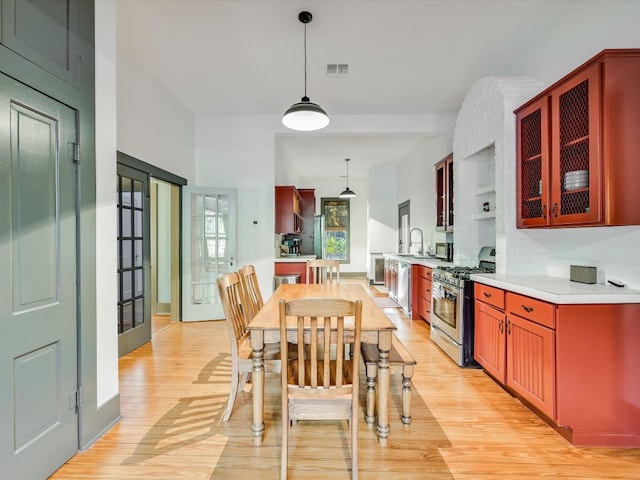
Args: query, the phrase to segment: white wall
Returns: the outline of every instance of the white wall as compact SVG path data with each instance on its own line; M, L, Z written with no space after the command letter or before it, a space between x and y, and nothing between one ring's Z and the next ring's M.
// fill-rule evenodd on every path
M154 79L150 77L135 64L119 49L117 55L117 149L133 157L156 166L186 179L190 185L194 182L195 116Z
M417 146L397 167L398 174L397 179L397 194L395 208L395 226L397 230L398 212L398 204L407 200L410 200L410 228L421 228L423 235L424 250L438 242L445 242L445 234L435 230L436 210L435 179L435 164L452 151L452 128L442 134L427 139ZM417 241L419 237L415 232L412 241ZM397 252L397 236L396 234L394 252Z
M96 337L97 403L99 407L118 393L118 342L116 326L117 316L116 267L117 263L116 240L117 235L115 194L116 190L116 68L115 3L105 0L97 0L95 4L95 56L96 138L96 179L96 208Z

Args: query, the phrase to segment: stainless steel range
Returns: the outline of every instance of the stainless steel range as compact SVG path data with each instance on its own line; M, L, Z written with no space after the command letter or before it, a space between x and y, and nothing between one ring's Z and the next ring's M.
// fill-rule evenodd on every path
M474 329L474 283L468 279L470 275L476 273L495 273L495 247L482 247L479 256L479 267L442 267L434 269L432 275L431 339L449 356L460 366L467 367L479 366L473 357Z

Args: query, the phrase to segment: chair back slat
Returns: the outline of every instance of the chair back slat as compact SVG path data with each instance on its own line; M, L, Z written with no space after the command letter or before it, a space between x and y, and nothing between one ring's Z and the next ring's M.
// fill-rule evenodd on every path
M238 269L238 273L243 293L244 299L243 305L245 305L244 311L247 323L251 320L264 305L263 299L260 290L255 269L253 265L244 265Z
M246 326L246 320L243 305L243 295L241 290L240 281L238 274L233 272L222 276L217 279L217 284L223 309L227 323L229 334L232 340L231 345L233 350L235 344L236 350L240 342L248 332Z

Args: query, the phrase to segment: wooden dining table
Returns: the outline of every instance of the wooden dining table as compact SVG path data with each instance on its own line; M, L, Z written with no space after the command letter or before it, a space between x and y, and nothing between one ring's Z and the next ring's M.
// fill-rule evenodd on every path
M280 343L279 302L282 298L288 301L306 298L341 298L353 301L362 300L361 342L378 344L378 361L376 398L377 410L377 433L380 446L386 446L389 433L389 408L390 386L389 353L391 349L393 332L396 328L392 321L387 317L362 285L343 283L340 284L282 284L278 288L249 323L251 347L253 352L252 385L253 390L252 421L251 431L254 438L254 445L258 446L262 444L262 439L265 428L264 417L264 382L265 376L263 356L265 343ZM291 329L295 330L295 322L291 322Z

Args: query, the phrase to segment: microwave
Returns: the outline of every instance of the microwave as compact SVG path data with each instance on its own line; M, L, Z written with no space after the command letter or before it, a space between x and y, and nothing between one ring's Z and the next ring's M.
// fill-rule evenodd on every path
M453 243L435 243L435 257L441 260L449 262L453 262Z

